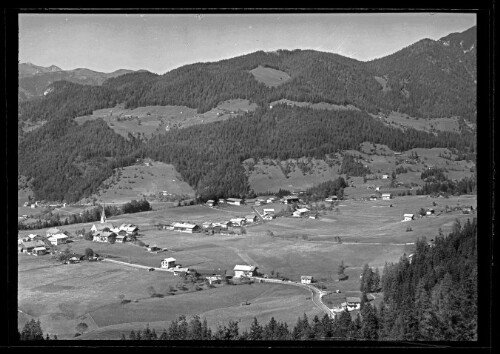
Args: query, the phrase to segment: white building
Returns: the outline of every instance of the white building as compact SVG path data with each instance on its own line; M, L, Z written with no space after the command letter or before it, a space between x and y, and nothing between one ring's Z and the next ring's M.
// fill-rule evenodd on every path
M293 212L293 216L296 217L301 217L306 213L310 211L306 208L300 208Z
M313 280L313 277L311 276L301 276L301 283L304 284L311 284Z
M404 214L403 217L404 215L404 220L402 221L409 221L414 220L414 214Z
M176 259L171 257L167 258L165 258L165 259L161 261L161 268L165 268L169 269L170 268L174 268L175 266Z
M48 238L48 241L52 244L57 246L58 245L66 243L66 242L68 238L69 237L64 234L57 234Z
M227 198L227 204L234 205L240 205L244 204L243 200L238 198Z
M385 200L390 200L392 198L392 194L390 193L383 193L382 195L382 199Z
M382 174L382 179L387 179L390 177L386 174L384 174L383 176Z
M244 265L235 265L234 269L233 269L235 273L234 277L237 278L244 276L253 276L255 271L257 268L256 266Z
M231 223L235 226L241 226L245 224L246 219L241 217L239 218L235 218L230 220Z

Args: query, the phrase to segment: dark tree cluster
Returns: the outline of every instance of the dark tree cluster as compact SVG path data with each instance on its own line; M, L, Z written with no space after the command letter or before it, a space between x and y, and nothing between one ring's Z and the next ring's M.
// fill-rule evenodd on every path
M426 180L430 182L433 181L443 181L447 180L444 169L440 168L430 168L421 173L421 178L422 180Z
M476 218L472 222L468 220L463 226L457 220L453 232L446 237L436 236L433 245L429 245L425 238L417 241L415 254L410 258L405 256L397 264L385 264L382 280L382 287L384 294L384 301L380 309L380 318L384 324L382 336L398 340L477 340L477 251L476 247L477 229Z
M353 156L349 154L345 154L343 158L339 174L345 174L351 176L356 176L363 177L367 175L372 173L369 168L364 166L361 162L357 161Z
M135 200L133 200L130 202L123 205L122 205L121 209L123 213L135 213L144 211L148 211L152 210L150 203L145 199L143 199L139 201Z
M347 183L345 182L344 178L340 177L335 180L326 181L321 183L306 190L306 194L311 201L315 201L324 199L330 196L335 196L335 195L341 199L343 198L343 189L347 187Z
M423 195L446 194L455 195L472 194L477 192L477 180L475 175L471 177L465 177L458 181L454 181L447 179L443 181L438 181L426 182L423 187L417 190L417 195Z

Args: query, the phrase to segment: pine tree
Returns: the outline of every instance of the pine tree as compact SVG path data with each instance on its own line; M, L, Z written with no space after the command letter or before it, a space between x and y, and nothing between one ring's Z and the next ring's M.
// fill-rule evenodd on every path
M249 338L251 340L262 340L263 338L263 330L262 326L258 322L256 317L254 317L254 319L250 327Z

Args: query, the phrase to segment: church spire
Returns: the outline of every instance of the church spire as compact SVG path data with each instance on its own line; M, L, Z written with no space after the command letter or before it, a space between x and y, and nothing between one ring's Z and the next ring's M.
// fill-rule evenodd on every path
M99 222L104 223L106 222L105 209L104 204L103 202L102 210L101 221Z

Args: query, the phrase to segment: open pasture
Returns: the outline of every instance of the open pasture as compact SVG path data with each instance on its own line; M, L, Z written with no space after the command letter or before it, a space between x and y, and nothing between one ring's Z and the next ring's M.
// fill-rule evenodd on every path
M264 83L268 87L276 87L290 80L291 78L289 74L283 71L259 65L259 66L249 71L258 82Z
M76 238L69 246L76 252L82 253L87 247L118 260L159 268L161 259L172 256L183 266L201 269L224 269L232 276L234 264L254 264L265 274L279 274L298 282L301 275L311 275L326 286L327 291L341 290L340 294L330 295L331 304L335 304L347 296L359 296L359 276L365 263L383 270L384 262L395 262L405 253L412 254L416 239L426 235L428 241L437 234L440 227L445 235L451 231L457 217L462 223L476 215L466 215L455 212L438 214L446 207L477 205L475 196L432 198L426 196L397 197L389 201L366 201L344 200L330 212L320 213L320 219L296 218L280 218L247 228L247 234L238 236L206 235L202 233L188 234L148 227L153 213L174 220L195 218L205 220L229 214L225 211L199 206L163 209L111 218L113 223L132 222L144 226L139 237L145 243L168 249L158 254L150 253L143 248L130 244L100 244ZM241 319L240 328L245 328L255 316L261 321L268 321L271 316L295 324L297 317L305 313L312 315L319 312L308 298L307 291L282 285L261 284L228 286L160 298L151 298L146 291L150 285L158 292L164 294L180 280L170 273L140 269L104 262L58 265L49 256L39 257L19 255L19 297L20 323L31 316L42 320L46 332L57 333L60 338L71 338L77 323L85 320L91 331L82 338L114 339L132 329L143 328L148 322L151 328L162 329L180 314L199 314L212 325L234 318ZM403 213L417 213L419 208L435 208L438 215L420 218L409 222L401 222ZM337 269L342 260L347 267L345 271L349 278L341 283L337 279ZM82 228L82 224L63 227L71 232ZM133 301L125 305L120 304L120 294ZM342 243L337 243L334 236L341 236ZM251 305L240 306L246 299ZM412 228L411 232L405 231L408 226ZM92 222L85 225L88 229ZM244 207L230 206L236 209Z
M459 133L459 121L457 117L427 118L416 118L403 113L393 111L389 115L380 114L371 116L379 119L387 125L400 128L400 129L404 130L408 128L412 128L418 130L430 132L445 131ZM471 129L476 129L473 125Z
M78 124L82 124L89 120L102 119L117 133L128 139L129 132L135 136L139 134L151 137L152 135L178 128L182 128L199 124L204 124L227 119L241 113L253 111L257 108L257 104L245 99L232 99L220 103L218 106L207 112L203 113L198 113L196 109L191 108L184 106L145 106L132 109L125 109L122 105L118 105L112 108L101 109L94 111L92 115L82 116L74 119Z
M166 191L171 194L176 195L194 196L194 191L182 178L173 165L155 161L150 161L151 165L139 164L128 166L121 169L115 169L113 176L104 181L99 190L93 197L106 203L122 203L129 202L134 199L140 199L143 195L156 194Z

